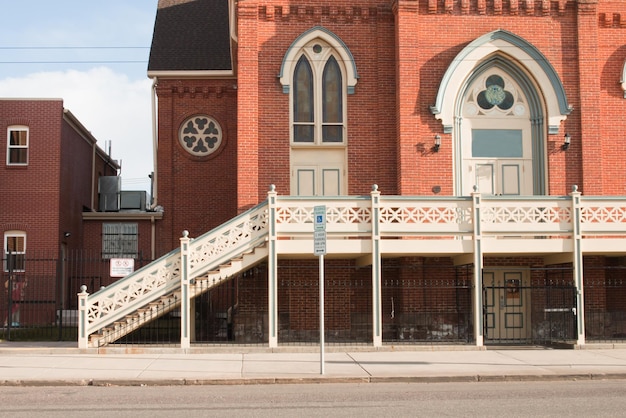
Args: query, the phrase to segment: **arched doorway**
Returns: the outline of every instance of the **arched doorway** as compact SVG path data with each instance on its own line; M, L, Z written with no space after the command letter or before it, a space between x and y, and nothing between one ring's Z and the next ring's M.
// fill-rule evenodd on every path
M469 195L473 190L474 185L485 188L485 193L504 194L547 194L547 168L545 144L548 135L558 134L561 123L571 112L561 80L547 58L531 44L514 34L503 30L498 30L484 35L467 45L452 61L441 81L435 104L431 106L431 111L442 123L444 133L453 134L455 143L454 184L456 195ZM473 135L476 136L476 157L472 153ZM471 166L472 174L468 172L471 158L481 159ZM500 146L491 150L490 145L495 143ZM488 132L491 128L500 132ZM505 162L507 158L515 161Z
M456 187L460 195L469 195L476 186L481 193L489 195L537 195L546 193L547 171L545 161L545 140L547 133L545 121L544 100L539 94L534 81L522 70L502 56L495 56L481 64L467 81L466 88L460 91L457 109L458 128L455 133L457 160L456 168L458 182Z

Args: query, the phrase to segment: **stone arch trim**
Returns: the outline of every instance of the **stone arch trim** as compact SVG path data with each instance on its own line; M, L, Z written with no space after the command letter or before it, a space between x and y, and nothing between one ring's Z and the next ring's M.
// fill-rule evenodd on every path
M343 63L346 70L346 76L347 90L348 94L353 94L359 77L353 56L349 49L346 45L339 37L329 30L320 26L316 26L303 33L292 43L283 59L280 72L278 77L283 88L283 93L289 93L292 80L293 69L296 63L295 57L303 47L311 41L318 38L326 42L334 48Z
M544 55L531 44L514 34L503 30L497 30L484 35L469 44L457 55L448 68L440 84L435 104L431 107L431 111L437 119L442 121L444 133L449 133L453 131L456 101L460 91L468 78L484 60L494 55L501 55L519 63L532 75L544 95L548 128L548 133L553 134L558 133L560 124L571 113L572 108L568 103L563 85L557 73Z

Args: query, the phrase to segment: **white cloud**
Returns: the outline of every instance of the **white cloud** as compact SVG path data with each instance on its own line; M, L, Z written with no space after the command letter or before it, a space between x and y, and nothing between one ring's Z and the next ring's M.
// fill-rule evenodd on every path
M93 135L101 148L105 149L105 141L111 141L112 158L122 161L122 185L125 190L149 190L150 182L148 176L152 170L153 163L152 148L151 105L151 80L130 80L125 74L117 73L106 67L99 67L84 71L71 70L60 72L44 72L29 74L19 78L7 78L0 81L0 97L11 98L61 98L64 102L64 107L70 110Z

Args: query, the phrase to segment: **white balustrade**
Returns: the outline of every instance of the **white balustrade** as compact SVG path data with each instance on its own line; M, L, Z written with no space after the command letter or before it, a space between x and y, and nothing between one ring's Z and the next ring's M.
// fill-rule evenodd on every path
M580 200L580 215L575 215L572 197L533 196L529 197L500 197L475 195L471 197L431 197L379 196L377 205L378 225L372 225L373 215L372 198L368 196L356 197L278 197L272 189L275 225L270 225L269 206L267 201L213 230L191 241L189 249L189 277L194 278L219 270L220 266L262 245L272 232L279 242L286 239L293 240L278 249L291 247L292 251L313 254L314 206L326 205L326 229L331 249L338 249L342 244L356 252L371 249L372 231L376 230L386 246L382 247L382 253L404 251L408 254L418 255L436 251L471 254L476 246L471 244L477 239L506 238L525 238L521 245L528 245L527 250L564 251L565 245L549 247L545 240L569 241L576 231L582 231L583 237L596 238L596 242L586 246L597 252L604 251L605 246L598 244L604 236L626 237L626 198L620 197L611 198L583 197L575 190L575 194ZM79 327L84 331L79 338L79 346L86 347L86 338L97 330L120 319L148 303L180 288L180 248L106 288L89 296L84 290L80 295L79 314Z

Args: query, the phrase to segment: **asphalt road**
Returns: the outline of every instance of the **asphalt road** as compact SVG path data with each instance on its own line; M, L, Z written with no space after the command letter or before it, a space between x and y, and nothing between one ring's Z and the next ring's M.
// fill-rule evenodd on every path
M43 387L0 387L0 417L45 417L49 418L96 417L223 417L376 417L386 416L403 417L588 417L592 416L623 417L626 410L626 380L607 380L603 381L560 381L556 382L454 383L301 384L291 385L246 385L93 387L89 386Z

